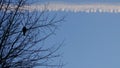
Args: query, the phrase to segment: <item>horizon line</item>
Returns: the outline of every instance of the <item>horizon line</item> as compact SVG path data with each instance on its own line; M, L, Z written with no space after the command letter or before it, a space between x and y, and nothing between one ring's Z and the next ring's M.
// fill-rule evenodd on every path
M98 12L103 13L101 12L105 13L103 12L112 13L120 13L120 3L113 3L115 4L111 3L83 3L79 4L73 3L69 3L59 2L61 3L49 2L51 3L37 4L33 4L29 6L27 6L28 10L32 11L36 10L37 11L41 11L45 9L49 11L56 11L71 12L76 12L74 13L79 12L94 13Z

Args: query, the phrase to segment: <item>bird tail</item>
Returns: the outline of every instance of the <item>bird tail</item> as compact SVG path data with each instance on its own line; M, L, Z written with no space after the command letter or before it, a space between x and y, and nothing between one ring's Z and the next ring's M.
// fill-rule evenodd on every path
M25 36L25 32L23 32L24 37Z

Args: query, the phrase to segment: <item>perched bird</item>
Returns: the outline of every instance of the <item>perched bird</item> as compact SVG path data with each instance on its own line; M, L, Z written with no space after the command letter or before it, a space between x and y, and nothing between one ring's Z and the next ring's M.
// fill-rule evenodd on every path
M27 30L28 29L24 26L22 29L23 34L25 37L25 34Z

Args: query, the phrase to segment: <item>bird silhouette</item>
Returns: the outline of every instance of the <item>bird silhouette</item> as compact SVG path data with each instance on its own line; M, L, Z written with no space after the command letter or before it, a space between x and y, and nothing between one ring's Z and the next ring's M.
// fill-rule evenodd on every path
M23 34L25 37L25 34L27 30L28 29L24 26L22 29Z

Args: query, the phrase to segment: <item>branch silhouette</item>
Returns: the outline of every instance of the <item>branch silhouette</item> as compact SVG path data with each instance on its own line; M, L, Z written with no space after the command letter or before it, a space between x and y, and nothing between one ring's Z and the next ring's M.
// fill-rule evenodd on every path
M27 5L31 4L29 1L25 0L0 0L0 37L0 68L33 68L37 66L53 67L57 67L58 68L64 65L60 62L59 64L55 64L56 60L55 62L52 61L56 58L60 57L61 55L57 52L60 48L62 46L63 42L59 45L53 45L45 46L45 44L42 44L44 41L52 35L54 35L56 30L57 29L59 24L64 21L64 17L60 18L57 18L56 13L55 15L51 14L49 18L49 16L47 10L39 12L35 11L31 12L27 11L21 11L21 8L25 6L23 5ZM11 5L15 5L15 8L12 8L11 10Z

